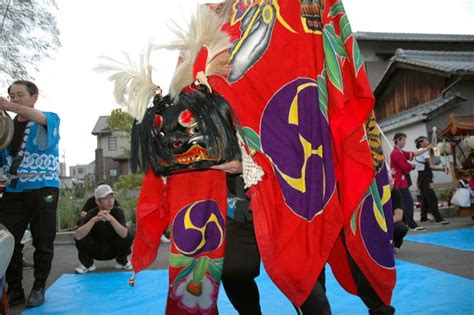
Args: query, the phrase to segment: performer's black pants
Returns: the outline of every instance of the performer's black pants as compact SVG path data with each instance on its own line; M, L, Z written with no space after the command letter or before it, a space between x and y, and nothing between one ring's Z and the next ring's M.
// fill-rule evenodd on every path
M403 222L402 221L394 223L394 235L393 237L394 247L399 248L400 248L403 242L403 239L407 233L409 229L407 225Z
M418 189L420 190L421 198L421 220L427 220L428 211L430 211L434 217L436 222L444 221L440 213L439 214L438 203L438 199L435 192L431 187L431 181L427 180L423 180L423 178L418 180Z
M352 275L356 285L358 294L361 299L366 306L369 310L369 314L374 315L391 315L395 313L395 309L391 306L386 306L383 302L372 287L369 282L355 262L347 249L343 235L342 233L341 236L343 239L346 250L347 257Z
M403 221L411 228L413 229L417 227L419 225L415 222L414 217L414 205L412 197L410 192L408 188L400 188L399 190L402 198L403 208L404 213L403 217Z
M9 290L21 289L23 276L22 267L23 254L22 253L23 245L21 241L28 224L30 224L31 234L32 232L33 245L35 249L33 257L34 263L34 280L33 289L45 288L47 278L50 272L54 249L54 241L56 234L56 212L58 200L58 188L45 187L47 188L36 189L18 193L5 192L0 201L0 221L13 235L15 239L15 246L12 258L6 273L6 277Z
M260 267L260 256L255 237L253 221L242 223L228 218L227 229L227 238L222 281L224 289L229 299L236 310L242 315L255 315L262 314L259 301L259 293L255 278L259 275ZM324 277L324 269L313 290L305 303L298 310L298 314L320 314L322 315L331 314L329 303L325 294Z
M118 234L110 239L98 239L94 238L89 234L80 240L75 240L75 243L78 250L78 257L80 262L87 268L93 265L94 260L110 260L115 258L119 264L124 265L128 263L127 256L131 254L131 246L133 242L133 236L129 231L125 238L121 238Z

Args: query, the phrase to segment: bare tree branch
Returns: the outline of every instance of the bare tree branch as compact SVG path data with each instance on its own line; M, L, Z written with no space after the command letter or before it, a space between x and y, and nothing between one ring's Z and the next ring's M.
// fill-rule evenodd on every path
M3 82L19 79L33 79L33 75L28 71L32 69L38 70L37 66L42 59L50 56L53 51L60 47L59 33L55 16L52 12L57 10L56 0L9 0L7 1L0 1L0 11L2 22L0 32L0 77Z

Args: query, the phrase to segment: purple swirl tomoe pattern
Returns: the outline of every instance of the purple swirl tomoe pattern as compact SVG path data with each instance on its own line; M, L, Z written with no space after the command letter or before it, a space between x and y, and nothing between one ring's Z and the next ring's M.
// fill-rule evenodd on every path
M296 215L310 221L322 211L334 193L335 187L335 179L331 148L331 141L328 123L320 109L318 97L318 87L316 81L308 78L299 78L290 82L277 91L268 103L262 117L260 129L262 150L271 159L287 205Z
M371 258L380 265L386 268L391 268L395 267L395 263L393 253L393 249L390 242L393 234L393 220L385 220L387 227L387 233L382 229L376 219L373 208L374 206L373 198L370 193L365 199L363 203L360 215L360 229L363 242ZM376 175L375 179L380 197L383 198L383 187L389 185L389 181L387 172L385 165ZM383 206L383 210L385 218L389 218L393 217L392 210L391 198Z
M197 256L203 253L213 251L220 247L223 242L225 234L225 220L217 204L214 200L205 200L189 204L182 208L176 215L172 225L173 241L179 251L186 256Z

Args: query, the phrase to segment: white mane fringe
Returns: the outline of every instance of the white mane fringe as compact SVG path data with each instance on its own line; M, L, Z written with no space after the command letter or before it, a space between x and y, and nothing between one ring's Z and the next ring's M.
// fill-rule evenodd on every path
M96 67L96 71L113 73L108 79L114 82L114 95L118 104L124 106L129 114L141 122L149 103L160 88L152 82L152 68L150 64L150 54L155 48L179 49L181 62L176 69L170 87L170 94L174 97L178 95L184 87L191 85L196 80L193 76L193 68L197 55L204 46L208 49L205 72L205 76L218 75L226 76L230 71L230 67L227 62L228 58L226 53L231 45L229 36L221 30L224 19L218 16L205 5L199 5L196 14L188 25L187 30L174 23L176 29L172 31L177 35L178 40L168 45L156 46L149 45L145 53L140 55L140 59L137 64L128 54L124 53L125 62L118 61L108 57L102 57L111 64L102 64Z
M148 105L155 94L159 87L154 84L152 80L152 68L150 64L150 55L153 48L150 44L145 53L141 54L139 59L139 63L135 62L128 54L124 53L125 58L125 62L121 62L108 57L102 57L110 62L110 64L102 64L95 68L99 72L110 72L114 73L108 79L114 82L114 95L118 104L124 106L129 114L140 122L143 118Z
M195 79L193 76L193 67L197 55L204 46L208 49L208 57L206 63L205 76L218 75L227 75L230 71L230 67L227 62L227 56L226 51L230 48L231 44L229 36L221 30L224 20L209 9L207 5L199 5L197 11L196 15L192 17L191 21L187 26L187 30L174 23L175 28L174 33L178 36L178 40L168 45L160 46L169 49L179 49L181 62L177 67L172 80L169 93L173 96L177 96L183 88L193 83Z

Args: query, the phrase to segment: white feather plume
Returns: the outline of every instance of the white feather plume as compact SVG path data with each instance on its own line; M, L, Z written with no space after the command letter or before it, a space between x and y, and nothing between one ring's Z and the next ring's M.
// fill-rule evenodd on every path
M110 62L109 64L102 64L95 68L99 72L112 72L108 79L114 83L114 95L118 104L124 106L129 114L140 122L142 120L149 103L156 93L160 88L152 82L152 68L150 64L150 56L153 49L153 45L149 45L145 53L141 54L138 63L133 60L128 54L124 53L125 61L123 62L107 57L102 57Z
M186 29L174 23L175 28L174 32L179 39L168 45L160 46L169 49L178 49L180 52L180 62L175 71L170 88L170 95L177 96L183 88L191 84L196 80L193 77L193 67L197 55L204 46L208 49L208 56L206 62L205 76L218 75L226 75L230 72L230 67L227 62L228 58L226 53L231 45L230 38L225 32L221 30L224 20L209 9L208 5L199 5L195 16L193 16Z

